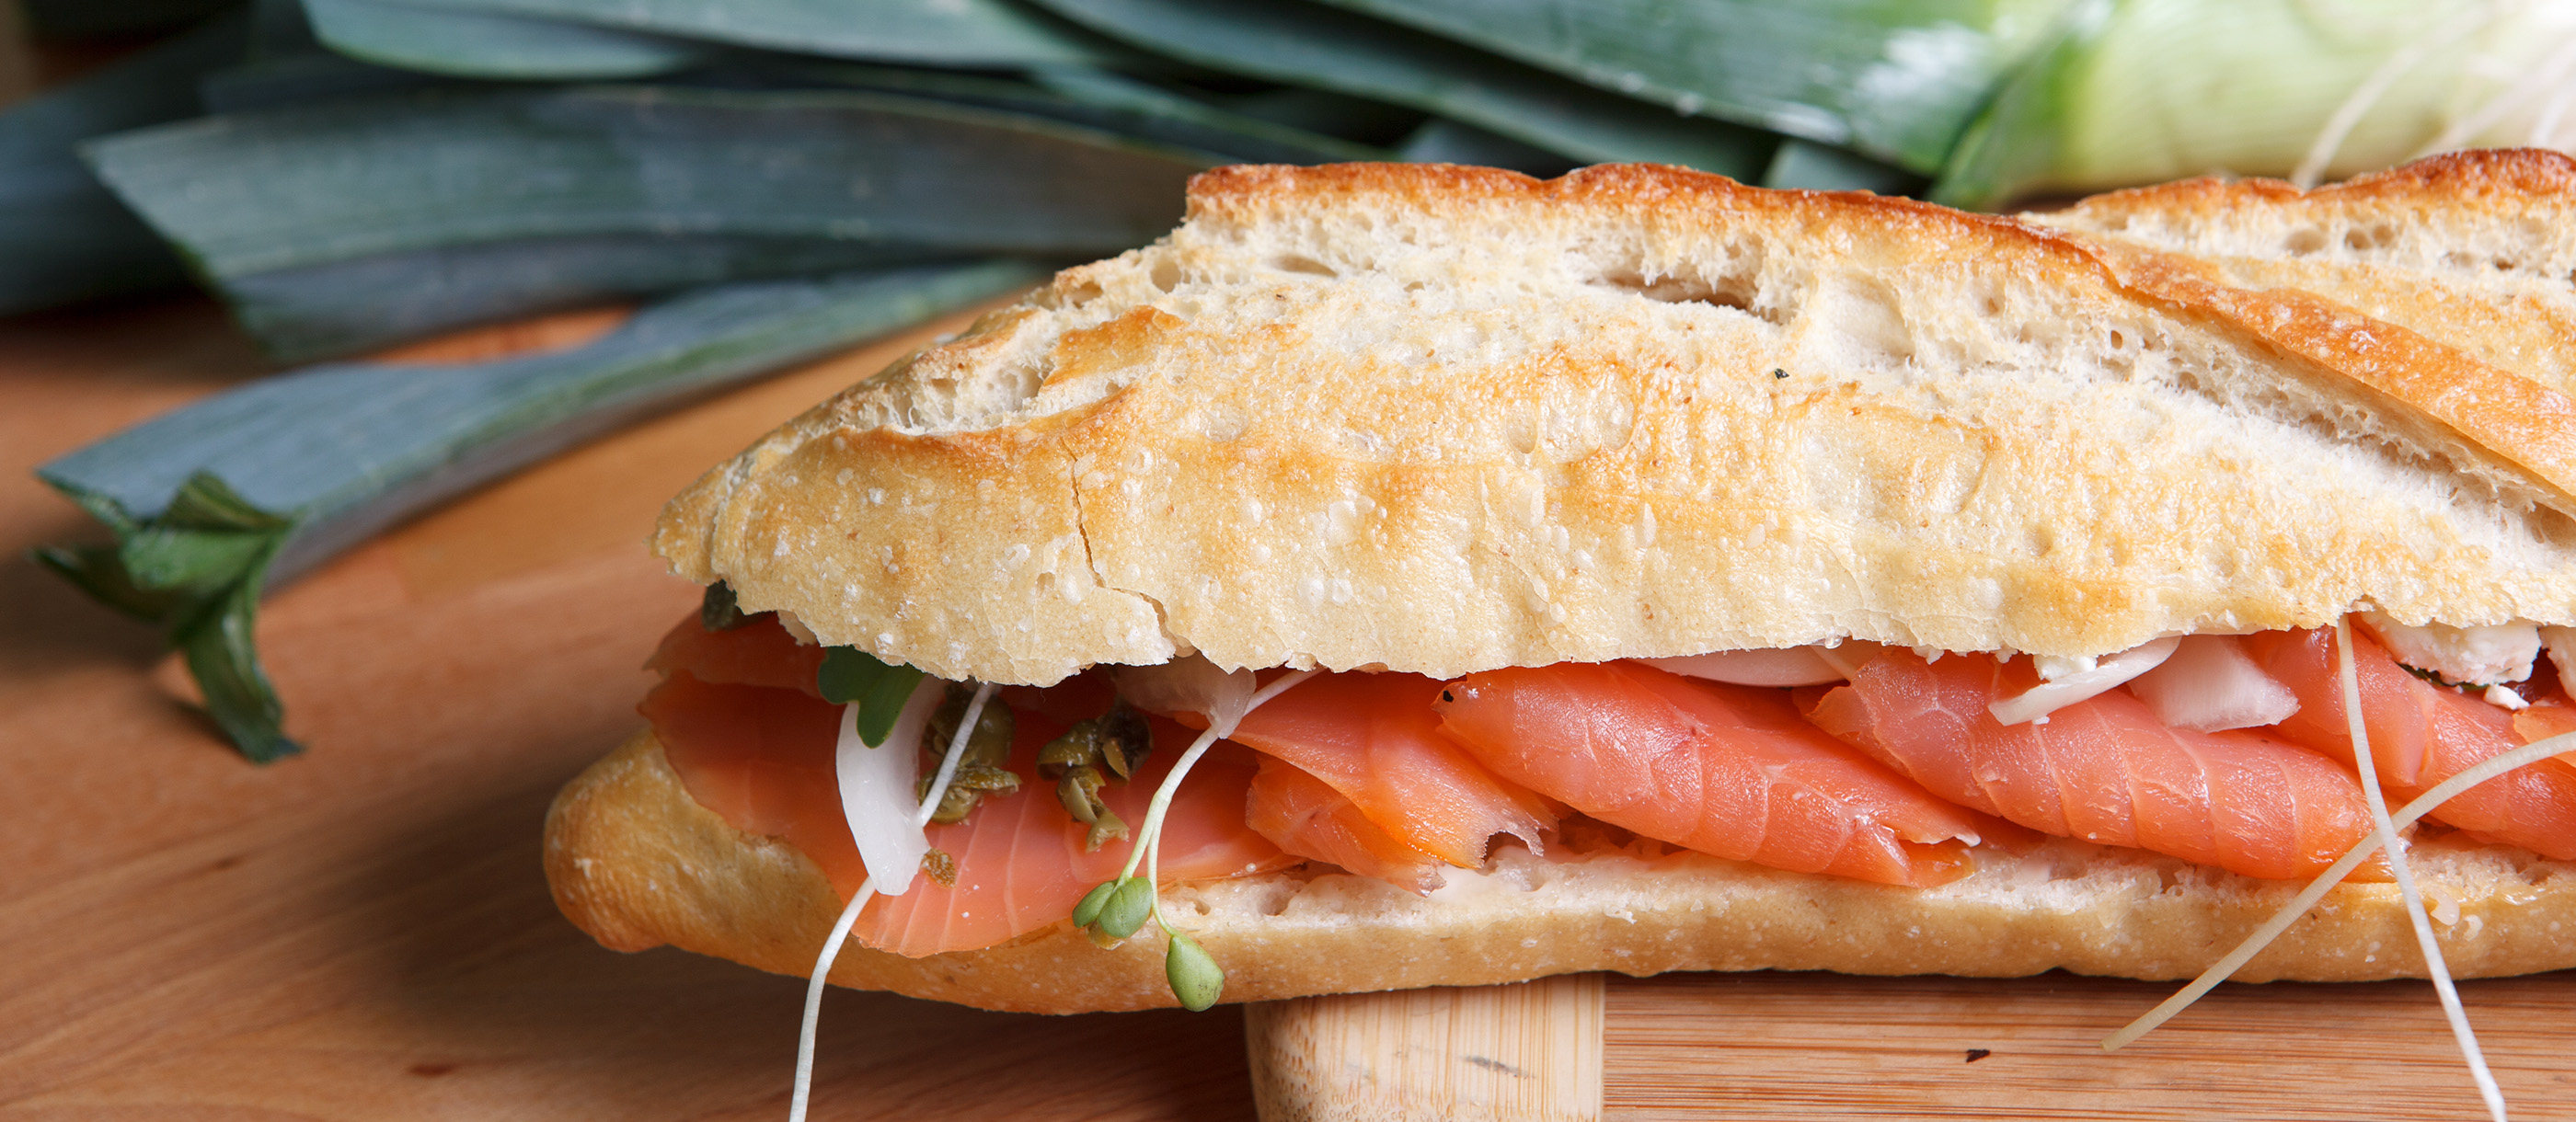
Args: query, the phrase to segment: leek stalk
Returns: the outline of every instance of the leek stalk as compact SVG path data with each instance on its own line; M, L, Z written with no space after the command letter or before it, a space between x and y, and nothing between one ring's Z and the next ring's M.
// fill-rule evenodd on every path
M45 548L38 558L104 603L160 627L186 658L215 722L248 758L267 763L300 750L283 732L281 704L260 665L252 639L260 592L430 505L679 401L1032 282L1044 272L1031 264L1003 260L853 273L821 280L734 284L691 292L644 309L608 336L573 350L456 367L337 363L256 382L139 425L44 464L38 474L112 530L115 544Z

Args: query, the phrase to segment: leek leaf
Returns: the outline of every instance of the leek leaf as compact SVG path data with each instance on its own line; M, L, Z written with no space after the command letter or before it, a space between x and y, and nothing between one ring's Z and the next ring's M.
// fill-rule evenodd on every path
M824 701L834 704L859 704L856 730L864 743L873 748L883 744L925 671L907 665L888 664L855 647L829 647L818 673L817 689Z
M109 526L118 545L45 549L38 557L98 600L159 625L185 655L217 723L246 755L263 762L296 751L280 730L282 711L259 666L252 638L259 593L421 509L674 402L1034 281L1043 271L1015 261L992 261L852 273L819 280L733 284L686 293L645 309L607 336L577 349L471 365L334 364L256 382L138 425L49 462L37 474Z
M261 666L252 639L259 591L272 561L294 529L294 520L254 507L210 473L200 471L185 479L159 514L139 519L112 498L88 491L73 496L119 531L118 546L40 547L36 558L109 606L163 627L171 646L181 651L217 726L252 761L265 764L302 750L280 728L284 710Z
M1138 79L1085 67L1055 66L1035 68L1022 79L859 64L778 62L762 69L779 76L941 100L1088 126L1203 153L1220 162L1308 163L1387 159L1386 150L1218 108Z
M1563 156L1460 122L1434 118L1411 135L1398 148L1399 157L1406 162L1447 163L1501 167L1541 177L1552 177L1573 169L1575 162Z
M708 48L680 40L616 29L484 11L452 10L381 0L303 0L317 37L332 49L367 62L458 76L499 79L590 80L648 77L676 72L704 61Z
M1689 4L1656 0L1326 0L1336 6L1399 22L1620 93L1861 152L1919 173L1934 173L1997 84L2042 42L2067 0L1702 0Z
M1835 191L1860 190L1884 194L1916 194L1926 185L1926 178L1843 149L1792 138L1783 141L1762 178L1762 185L1773 188Z
M2004 87L1944 169L1937 199L1987 207L2025 195L2073 195L2225 169L2232 174L2338 179L2444 149L2491 145L2566 145L2569 10L2551 4L2428 4L2406 0L2350 0L2330 6L2190 0L2143 4L2082 0L2071 7L2049 47ZM2346 130L2329 126L2348 105L2359 112Z
M178 283L185 278L179 262L143 222L102 185L76 155L75 144L95 136L191 116L199 112L196 86L202 74L240 60L246 40L245 21L235 16L217 22L0 113L0 314L50 307L81 299Z
M354 353L479 322L640 297L728 281L808 276L948 258L958 255L933 247L884 242L726 236L633 234L540 238L449 246L272 271L224 280L221 287L237 319L272 356L287 362Z
M1143 47L1212 68L1410 106L1581 161L1641 161L1679 164L1748 179L1760 171L1771 149L1771 138L1720 122L1687 117L1436 38L1300 0L1037 0L1051 10Z
M90 144L85 151L112 187L214 280L442 246L532 238L654 233L908 241L969 253L1098 254L1156 238L1177 221L1185 180L1207 160L1094 130L928 100L861 92L749 92L613 86L498 92L439 91L217 117L131 132Z
M423 10L482 13L576 23L706 42L819 55L957 67L1009 68L1049 64L1105 64L1137 61L1132 52L1011 0L726 0L721 4L698 0L404 0Z

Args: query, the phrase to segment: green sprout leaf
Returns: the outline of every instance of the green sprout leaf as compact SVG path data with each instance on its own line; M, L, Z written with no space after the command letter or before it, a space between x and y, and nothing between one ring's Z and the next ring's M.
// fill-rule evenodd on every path
M1077 927L1089 927L1094 923L1109 900L1119 888L1119 881L1111 880L1097 885L1078 902L1072 913L1072 920Z
M818 689L825 701L835 704L859 704L857 730L863 742L873 748L883 744L924 672L914 667L888 664L855 647L832 647L827 650L825 660L818 672Z
M1174 932L1169 935L1165 966L1168 984L1185 1009L1195 1012L1204 1011L1217 1003L1221 997L1225 980L1223 971L1209 954L1196 941L1181 933Z
M1155 885L1146 877L1130 877L1121 882L1100 908L1096 925L1103 934L1120 939L1131 937L1140 929L1152 912L1156 894Z

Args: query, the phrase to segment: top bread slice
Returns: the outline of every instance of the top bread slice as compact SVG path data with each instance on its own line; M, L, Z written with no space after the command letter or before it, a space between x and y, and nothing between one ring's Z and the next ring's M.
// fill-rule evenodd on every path
M1676 168L1600 167L1544 182L1506 172L1435 165L1225 168L1194 180L1186 222L1156 245L1066 272L1027 299L808 412L703 478L665 510L655 545L683 577L730 582L745 610L785 610L823 643L854 645L948 678L1043 685L1095 663L1153 663L1196 650L1221 665L1396 669L1448 676L1497 667L1865 639L1949 650L2101 655L2165 634L2314 626L2369 605L2410 623L2576 622L2576 405L2539 364L2507 369L2463 341L2369 317L2334 295L2245 279L2159 247L1872 196L1767 191Z
M2576 217L2576 160L2550 149L2464 150L2307 192L2281 180L2202 178L2093 196L2061 211L2020 216L2034 223L2194 258L2209 276L2243 289L2303 289L2433 339L2565 394L2576 387Z

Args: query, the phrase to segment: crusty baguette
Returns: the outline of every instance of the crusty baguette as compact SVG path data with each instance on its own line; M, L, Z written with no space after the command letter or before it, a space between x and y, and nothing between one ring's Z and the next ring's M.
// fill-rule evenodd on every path
M1093 663L1154 663L1194 649L1227 666L1384 667L1447 676L1502 666L1806 644L1847 636L1942 649L2101 655L2167 633L2317 626L2368 603L2406 622L2576 621L2576 405L2561 391L2304 291L2228 285L2178 257L1901 200L1760 190L1673 168L1597 167L1548 182L1478 168L1225 168L1195 181L1186 223L1158 245L1067 272L1023 303L812 410L701 480L667 510L655 543L683 577L729 580L746 609L785 609L825 643L855 645L950 678L1046 684Z
M2297 884L2255 880L2146 853L2058 840L2016 857L1980 848L1974 876L1936 890L1912 890L1779 871L1687 853L1650 860L1618 855L1557 863L1501 847L1488 875L1452 874L1454 885L1426 901L1377 881L1346 875L1274 874L1165 890L1164 910L1225 965L1227 1002L1422 986L1487 984L1597 969L1641 975L1674 970L1822 969L1861 974L2027 975L2059 967L2083 973L2165 980L2195 975L2291 896ZM576 923L613 949L639 950L665 943L789 975L808 974L839 906L821 871L786 843L737 830L689 797L650 734L643 734L578 777L558 798L548 820L544 860L558 905ZM912 959L849 945L832 971L833 983L1005 1010L1057 1013L1173 1006L1156 934L1100 950L1065 921L1000 947ZM2444 954L2456 976L2508 975L2576 966L2576 865L2440 839L2412 850L2412 866L2435 906ZM2422 976L2421 960L2393 884L2344 884L2236 977L2343 981Z
M2465 150L2306 192L2279 180L2201 178L2098 195L2064 210L2020 216L2025 220L2110 241L2184 254L2208 265L2212 276L2243 288L2299 288L2434 339L2561 392L2576 391L2576 215L2576 158L2545 149Z

